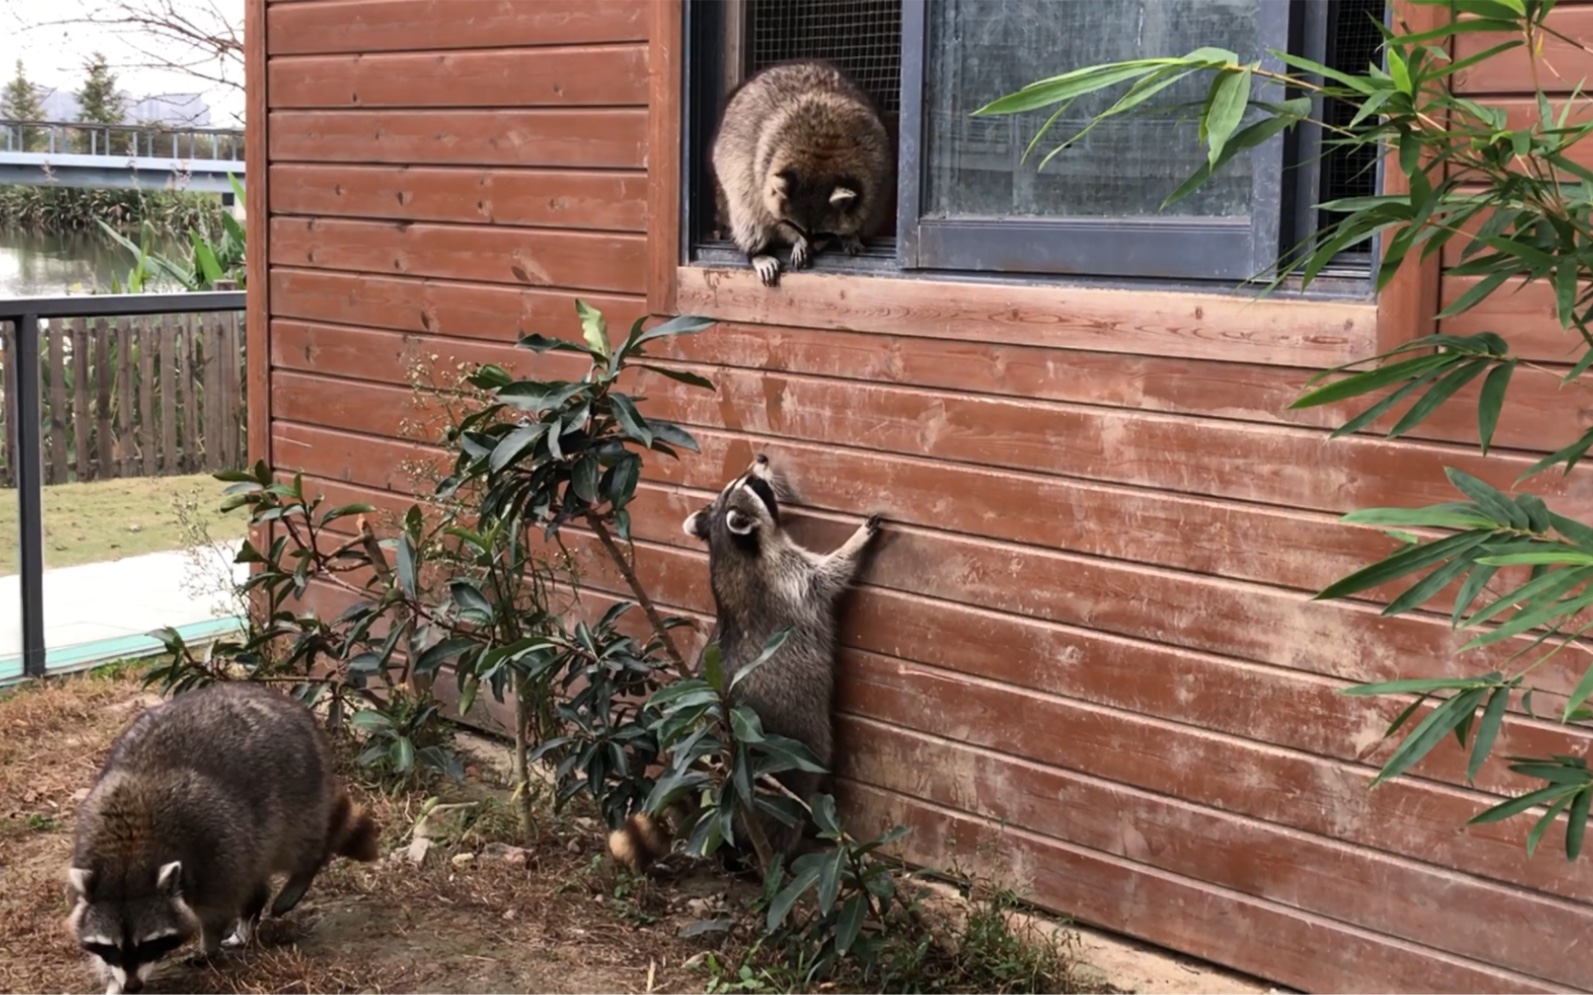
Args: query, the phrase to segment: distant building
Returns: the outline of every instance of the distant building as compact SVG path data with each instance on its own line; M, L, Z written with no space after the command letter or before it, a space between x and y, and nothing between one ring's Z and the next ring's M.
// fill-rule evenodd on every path
M155 124L181 128L211 128L210 108L201 93L173 93L152 95L136 99L124 91L125 121L130 124ZM46 120L61 121L74 121L78 119L80 107L76 94L68 90L56 89L46 93L41 101Z

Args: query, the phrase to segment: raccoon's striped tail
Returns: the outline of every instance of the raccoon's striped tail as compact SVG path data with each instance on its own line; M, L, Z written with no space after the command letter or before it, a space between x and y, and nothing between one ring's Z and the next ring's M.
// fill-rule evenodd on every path
M619 863L636 873L645 872L652 863L668 853L672 844L671 835L662 821L644 812L637 812L628 817L623 825L610 833L608 842L611 855Z
M346 793L340 791L334 805L329 826L327 851L330 856L341 856L353 860L365 862L374 861L378 856L379 827L370 813L355 805Z

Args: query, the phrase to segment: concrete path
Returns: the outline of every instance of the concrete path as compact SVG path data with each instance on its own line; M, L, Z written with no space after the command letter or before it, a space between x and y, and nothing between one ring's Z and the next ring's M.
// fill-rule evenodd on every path
M197 574L187 551L162 552L97 563L47 570L43 577L44 611L48 666L52 671L89 665L157 650L160 644L146 634L163 626L174 626L188 639L232 627L237 621L218 609L223 598L212 575L236 554L240 540L218 544L215 569L206 565L204 594L189 591ZM20 576L0 577L0 683L21 675ZM247 578L247 565L232 564L232 576L239 582Z

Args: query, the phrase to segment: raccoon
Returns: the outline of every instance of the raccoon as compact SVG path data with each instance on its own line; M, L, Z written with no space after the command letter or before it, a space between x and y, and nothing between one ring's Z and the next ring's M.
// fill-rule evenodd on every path
M118 737L78 815L74 852L68 874L74 908L66 922L83 949L93 957L109 993L140 991L163 959L198 933L204 955L247 943L271 896L271 878L278 872L289 876L271 906L271 915L282 916L300 901L318 872L334 855L365 861L375 860L378 826L352 803L335 776L329 744L308 708L259 684L222 683L185 693L142 712Z
M777 285L782 266L770 250L778 243L791 245L791 269L803 269L833 238L851 256L861 250L863 238L874 235L884 220L892 192L893 153L887 131L869 96L832 64L815 60L775 64L749 77L728 98L711 147L718 205L732 238L767 287Z
M824 556L801 547L783 530L775 483L766 455L759 454L749 468L725 487L714 502L685 518L683 531L708 545L710 582L716 609L714 641L720 646L726 678L759 656L776 631L792 629L781 649L736 687L736 697L757 712L765 731L801 741L826 768L832 768L834 756L832 717L838 602L857 575L863 554L881 528L881 516L872 514L841 547ZM658 821L640 812L610 836L610 851L617 861L639 871L669 850L669 835ZM827 785L826 776L800 771L778 774L781 783L804 801ZM769 821L770 843L788 855L801 843L805 831Z

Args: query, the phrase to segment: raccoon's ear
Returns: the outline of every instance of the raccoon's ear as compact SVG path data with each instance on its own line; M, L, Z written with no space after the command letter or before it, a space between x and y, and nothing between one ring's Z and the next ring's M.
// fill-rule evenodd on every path
M172 861L160 867L157 876L157 890L164 895L175 897L180 893L181 877L181 861Z
M84 900L88 898L93 880L93 874L91 870L78 867L71 867L68 872L69 882L79 898Z
M842 186L837 186L830 195L829 201L832 206L841 207L847 206L858 198L858 192L848 187Z
M707 507L697 511L688 516L683 523L683 530L687 536L705 541L708 539L708 524Z
M752 533L755 527L755 520L737 510L732 509L726 515L726 525L733 534L740 535L748 535Z

